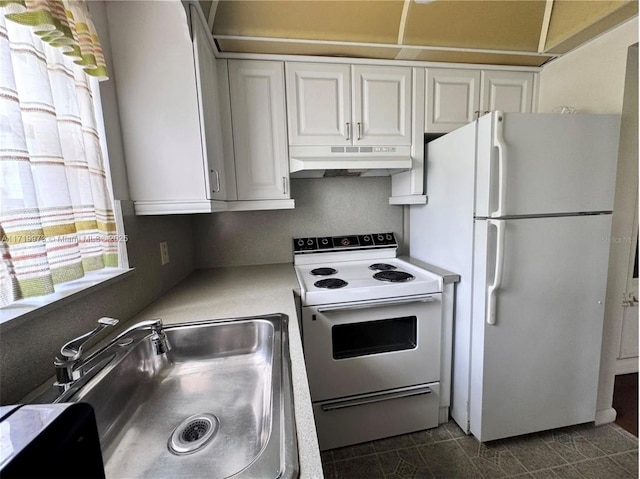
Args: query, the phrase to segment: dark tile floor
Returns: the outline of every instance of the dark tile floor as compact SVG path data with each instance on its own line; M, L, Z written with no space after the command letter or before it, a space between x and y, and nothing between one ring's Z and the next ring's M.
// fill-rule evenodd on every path
M324 473L326 478L398 479L413 478L438 478L485 479L510 478L543 479L615 479L638 478L638 439L614 423L598 427L590 425L575 426L511 439L480 444L471 436L466 436L454 422L450 422L437 428L322 452Z

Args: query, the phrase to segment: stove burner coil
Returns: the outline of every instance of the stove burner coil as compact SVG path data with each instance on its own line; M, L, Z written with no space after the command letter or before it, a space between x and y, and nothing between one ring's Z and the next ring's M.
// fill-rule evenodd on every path
M385 263L377 263L373 264L368 267L370 270L381 271L388 271L397 269L397 267L393 265Z
M414 279L414 276L408 273L401 271L381 271L373 275L374 278L381 281L392 282L406 282Z
M339 273L336 269L328 267L320 267L322 268L317 268L310 271L310 274L317 276L327 276Z
M348 283L342 279L336 278L327 278L318 281L314 283L314 286L321 288L334 289L341 288L347 285Z

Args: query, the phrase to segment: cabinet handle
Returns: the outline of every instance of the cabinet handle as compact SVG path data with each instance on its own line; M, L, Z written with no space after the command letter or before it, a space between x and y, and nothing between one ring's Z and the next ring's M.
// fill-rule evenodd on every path
M321 410L326 412L350 407L354 407L389 400L405 398L420 395L432 393L432 389L427 386L420 385L402 388L392 392L382 392L359 395L349 399L341 399L327 402L321 405Z
M479 110L475 110L477 111L474 111L474 120L477 120L478 119L480 115L480 111Z
M288 184L286 176L281 179L283 180L282 185L283 183L283 192L286 196L288 193Z
M339 312L349 310L370 309L376 307L382 307L392 305L420 302L427 303L435 302L437 299L431 295L423 295L414 297L385 300L372 300L357 304L349 303L343 303L337 306L317 307L317 313Z
M357 122L358 130L358 136L357 140L361 140L362 138L362 128L361 122Z
M216 193L220 191L220 176L218 171L214 169L210 169L211 173L215 173L216 177L216 187L213 191L213 193Z
M351 140L351 125L348 121L346 124L346 129L347 133L346 136L346 140L349 141Z

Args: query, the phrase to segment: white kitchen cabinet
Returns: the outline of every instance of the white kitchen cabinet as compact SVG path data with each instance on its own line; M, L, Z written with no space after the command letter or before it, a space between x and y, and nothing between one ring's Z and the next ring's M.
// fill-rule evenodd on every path
M427 200L424 190L425 169L424 164L424 135L425 103L425 68L412 68L412 93L413 101L411 117L412 142L411 149L412 166L411 170L392 175L391 180L392 195L389 199L389 203L395 205L425 204Z
M534 73L529 72L493 70L450 69L426 68L426 105L425 132L435 133L452 131L476 119L483 114L497 109L507 112L533 112Z
M479 110L481 114L488 111L501 110L505 112L517 112L526 113L532 111L534 74L529 72L489 71L482 71L481 76L481 94Z
M287 62L286 67L287 101L289 145L301 146L305 145L316 146L367 145L378 146L411 145L412 71L411 67L401 67Z
M426 105L425 132L445 132L452 131L474 120L479 103L480 95L480 78L481 72L477 70L447 69L437 69L427 68L426 73Z
M115 77L130 192L137 214L176 214L210 212L225 209L225 187L217 86L216 62L213 51L213 45L200 9L193 4L184 5L179 1L164 2L106 2Z
M354 144L378 146L411 145L411 120L412 98L411 92L412 78L412 69L408 67L396 67L356 65L352 67L353 79L353 103L352 116L355 127L353 134L354 138Z
M351 97L350 64L286 63L286 88L288 113L289 145L351 145Z
M290 199L286 113L284 75L284 63L275 61L229 60L228 65L230 104L237 198L237 202L228 204L230 210L294 208L294 201Z

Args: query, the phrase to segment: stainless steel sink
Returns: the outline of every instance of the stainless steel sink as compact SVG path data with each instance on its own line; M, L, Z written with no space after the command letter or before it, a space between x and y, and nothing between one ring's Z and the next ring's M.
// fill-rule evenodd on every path
M180 477L225 478L231 477L260 478L297 477L298 467L286 315L267 316L232 320L214 320L170 325L163 328L170 346L168 353L154 354L149 332L139 331L105 348L91 363L105 365L96 375L89 372L75 385L59 397L56 402L88 402L95 410L107 478L173 478Z

